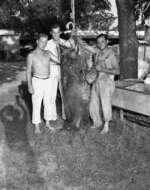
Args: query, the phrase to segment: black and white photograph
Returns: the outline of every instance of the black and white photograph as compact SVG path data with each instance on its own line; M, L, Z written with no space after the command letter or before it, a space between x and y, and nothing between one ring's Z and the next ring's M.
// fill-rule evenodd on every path
M150 0L0 0L0 190L150 190Z

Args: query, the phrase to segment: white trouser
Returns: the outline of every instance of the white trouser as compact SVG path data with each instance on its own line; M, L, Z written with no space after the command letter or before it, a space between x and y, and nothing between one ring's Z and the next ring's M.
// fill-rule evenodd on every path
M56 120L57 118L57 114L56 103L56 99L57 93L58 83L59 81L57 77L53 78L50 78L49 83L50 91L49 95L50 105L49 116L50 114L50 120Z
M50 113L49 111L50 116L50 120L56 120L57 118L56 100L57 94L58 84L60 81L61 75L60 70L60 66L56 65L51 65L50 70L50 74L49 85L50 91L49 95L50 103L50 111L49 109Z
M32 122L33 124L37 124L41 122L41 105L43 99L44 111L44 119L48 121L51 119L50 111L51 109L51 105L49 95L51 90L49 85L50 81L50 79L41 79L33 77L32 80L32 85L34 90L34 94L32 94L32 104L33 108L32 117Z

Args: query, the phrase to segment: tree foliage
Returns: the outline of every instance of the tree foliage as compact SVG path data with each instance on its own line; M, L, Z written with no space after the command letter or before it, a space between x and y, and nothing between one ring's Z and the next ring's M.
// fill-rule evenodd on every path
M106 11L110 10L111 5L109 1L107 0L100 0L102 1L96 0L75 0L75 18L77 27L81 28L82 29L88 29L107 30L109 26L112 22L114 18L112 14L111 14ZM64 0L63 6L64 5L65 5L63 10L65 14L64 15L65 18L63 19L66 20L70 17L71 7L70 1L66 1Z
M0 28L14 29L15 27L15 30L20 30L24 27L23 26L25 20L25 17L26 13L25 8L21 1L22 0L1 0L0 5Z
M47 24L48 26L50 21L54 21L61 15L61 11L60 0L11 0L4 0L6 1L1 1L0 12L1 19L0 24L1 29L3 27L11 29L14 28L15 30L19 30L32 31L32 32L36 31L40 32L41 30L45 30L48 28L44 29Z
M60 20L61 10L60 2L59 2L55 0L38 0L31 2L27 8L26 6L26 16L27 14L26 25L28 27L26 27L28 31L30 30L34 32L44 32L49 31L50 25L59 20Z
M83 0L80 0L76 1L76 21L78 26L85 29L98 29L98 30L102 29L107 29L111 22L113 18L113 15L106 13L106 10L110 10L110 6L111 8L109 1L105 0L101 1L95 0L90 0L92 1L87 0L81 1Z
M143 15L146 17L150 16L150 1L148 0L136 0L135 10L136 16L140 16L139 15L142 10Z
M20 30L24 30L39 31L37 32L44 31L48 31L50 26L53 22L66 23L71 20L70 14L71 12L71 0L34 0L1 0L0 5L0 15L1 19L0 22L0 27L10 28L14 28ZM104 29L109 25L112 20L113 16L110 14L108 14L104 11L110 9L110 4L108 0L101 0L103 1L95 0L75 0L76 21L77 25L83 29L90 28Z
M108 29L113 20L114 19L112 14L105 12L108 10L110 10L111 5L109 1L105 0L101 1L95 0L90 0L92 1L86 0L84 2L84 5L83 3L83 1L79 0L79 2L76 7L76 16L77 24L83 28L89 29L106 30ZM81 6L80 2L81 3L83 4L82 6Z
M49 31L50 25L57 21L61 24L64 24L71 20L70 14L71 12L71 0L0 0L0 28L4 28L13 29L21 31L29 31L34 32ZM76 25L80 28L84 29L88 29L107 30L114 19L113 15L108 13L111 7L110 0L75 0L75 15ZM150 0L135 0L131 1L127 0L129 3L134 2L135 6L135 12L137 19L142 11L146 7ZM144 13L144 17L150 16L150 6Z

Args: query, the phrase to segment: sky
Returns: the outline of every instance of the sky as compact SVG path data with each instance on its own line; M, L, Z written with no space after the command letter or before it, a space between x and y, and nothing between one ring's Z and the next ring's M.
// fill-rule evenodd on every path
M108 12L112 13L115 17L118 17L116 4L115 0L109 0L109 1L111 4L111 10ZM118 25L118 19L116 19L110 27L110 29L116 28Z
M109 1L111 4L112 5L111 10L110 12L115 16L117 16L117 11L116 4L115 0L109 0Z

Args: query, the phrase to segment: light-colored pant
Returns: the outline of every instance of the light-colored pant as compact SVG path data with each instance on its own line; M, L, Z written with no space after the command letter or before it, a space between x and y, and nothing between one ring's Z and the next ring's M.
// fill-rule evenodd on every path
M50 67L50 76L49 85L50 91L49 95L50 101L50 120L56 120L57 118L56 100L58 87L58 83L60 82L61 74L60 67L59 65L55 65L51 64Z
M32 117L32 122L33 124L37 124L41 122L41 105L43 99L44 111L44 119L48 121L51 119L51 115L50 112L51 108L51 104L49 96L51 89L49 85L50 81L50 79L41 79L33 77L32 80L32 85L34 90L34 94L32 94L32 104L33 108Z
M56 100L58 85L59 80L58 77L50 77L49 84L50 91L49 96L50 104L50 108L49 112L50 116L50 120L56 120L57 118L57 113L56 104Z
M91 118L93 121L94 126L99 127L102 125L103 119L104 121L108 121L112 120L112 98L115 88L115 84L114 79L110 79L109 76L106 80L106 78L98 78L96 82L93 84L91 92L91 96L89 108Z

